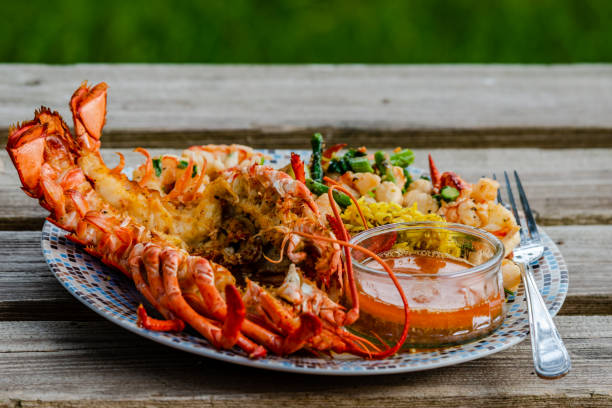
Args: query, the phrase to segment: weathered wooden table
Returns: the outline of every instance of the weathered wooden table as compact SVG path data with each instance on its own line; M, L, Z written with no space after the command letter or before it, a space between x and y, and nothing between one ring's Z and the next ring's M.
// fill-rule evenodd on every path
M294 66L290 67L208 66L82 65L65 67L0 65L0 144L4 147L9 123L32 118L33 110L43 103L70 118L66 102L81 80L107 81L110 86L109 109L103 142L105 158L117 150L127 152L138 145L161 152L194 144L242 142L257 147L304 148L312 130L324 131L329 142L343 141L382 147L402 146L415 148L416 164L425 167L426 152L433 152L441 168L453 169L471 179L494 170L519 169L540 222L562 250L570 270L570 290L563 308L555 320L573 358L573 371L555 382L540 379L533 373L529 340L507 351L458 366L405 375L353 378L304 376L254 370L178 352L136 336L104 320L71 297L52 276L42 257L39 243L44 211L18 189L17 176L4 150L0 157L0 405L17 407L47 405L146 406L331 405L336 406L381 405L437 406L556 405L589 406L612 405L612 264L608 259L612 242L612 65L531 67L483 66Z

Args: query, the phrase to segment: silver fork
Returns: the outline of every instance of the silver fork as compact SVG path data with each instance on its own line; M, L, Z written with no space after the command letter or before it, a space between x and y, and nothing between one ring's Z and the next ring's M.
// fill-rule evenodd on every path
M514 249L514 259L520 266L528 306L532 351L535 371L539 377L550 379L559 378L568 373L571 367L570 357L550 315L538 288L534 277L532 263L536 261L543 255L544 249L537 227L518 174L514 171L517 189L522 206L527 226L527 231L522 227L517 206L515 202L510 181L507 172L504 172L509 202L517 222L521 227L520 231L521 241L519 246ZM498 202L503 205L500 191L498 191Z

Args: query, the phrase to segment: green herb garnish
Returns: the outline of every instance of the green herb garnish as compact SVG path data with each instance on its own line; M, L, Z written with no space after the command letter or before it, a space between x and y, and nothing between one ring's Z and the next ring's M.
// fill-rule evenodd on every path
M160 158L156 158L152 160L152 162L156 177L160 177L162 173L161 159Z
M180 160L177 165L177 168L180 169L186 169L188 165L188 162L184 160Z

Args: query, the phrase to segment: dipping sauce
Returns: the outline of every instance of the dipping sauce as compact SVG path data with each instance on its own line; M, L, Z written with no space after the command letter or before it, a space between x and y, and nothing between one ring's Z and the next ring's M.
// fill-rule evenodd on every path
M404 348L429 348L460 344L486 335L502 324L504 295L498 271L486 271L475 274L460 274L474 266L464 260L429 251L411 253L393 250L378 255L392 268L398 278L407 297L410 308L410 332ZM360 319L351 327L364 335L374 332L386 341L393 342L401 333L404 321L404 310L399 293L378 262L372 259L362 260L362 265L381 272L374 274L364 269L356 268L360 305Z

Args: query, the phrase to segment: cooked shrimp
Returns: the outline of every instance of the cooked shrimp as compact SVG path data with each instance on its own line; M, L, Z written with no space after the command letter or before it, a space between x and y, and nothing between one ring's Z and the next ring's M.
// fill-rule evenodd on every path
M414 189L416 190L411 190L405 193L403 197L403 207L410 207L416 203L417 205L417 209L424 214L435 213L437 212L439 207L436 199L434 199L430 194Z
M472 186L471 198L477 202L487 202L494 201L496 198L499 185L497 181L487 178L481 178L476 184Z
M403 188L406 182L406 178L404 174L404 170L401 167L395 166L392 167L392 172L395 180L395 184L401 189Z
M320 213L324 219L327 214L332 215L333 215L333 211L330 203L328 194L322 194L322 195L318 197L315 201L318 207Z
M356 173L352 179L354 186L361 195L366 195L370 191L374 189L380 184L381 180L380 176L373 173Z
M395 183L386 181L388 182L383 182L377 186L375 193L377 202L392 202L402 206L403 198L401 190Z
M424 179L418 179L411 182L408 188L408 191L412 191L415 190L420 191L426 193L430 195L433 194L433 186L431 182L431 181Z
M503 277L503 284L505 289L512 292L516 291L521 280L520 271L519 266L512 261L507 259L503 259L501 269Z

